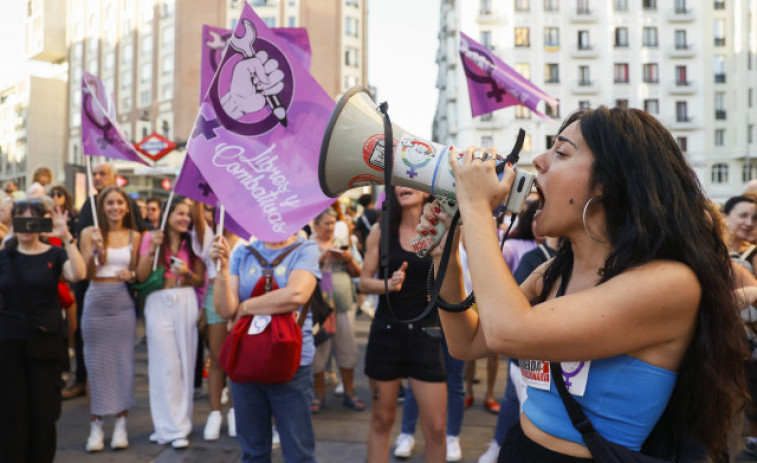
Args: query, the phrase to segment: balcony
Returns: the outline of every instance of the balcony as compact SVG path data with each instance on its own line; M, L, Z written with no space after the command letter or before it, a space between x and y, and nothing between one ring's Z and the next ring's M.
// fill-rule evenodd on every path
M726 83L726 75L724 74L715 74L714 77L714 82L717 83Z
M580 47L578 46L573 46L571 49L571 58L585 59L596 58L599 56L599 51L597 48L590 45L585 45Z
M595 81L589 81L579 80L574 82L571 88L572 93L575 94L582 95L597 94L600 92L600 88L599 84Z
M714 46L718 47L721 46L725 46L726 42L726 41L725 37L715 37L714 40Z
M686 95L695 94L697 90L696 86L690 81L684 82L675 82L671 84L668 88L668 92L673 95Z
M726 120L727 118L727 112L728 111L720 109L722 110L715 110L715 119L718 120Z
M689 44L682 45L684 46L676 45L671 46L668 50L668 56L671 58L692 58L696 56L696 50L694 46Z
M696 121L695 117L689 116L684 117L679 117L673 118L669 121L667 125L668 129L673 130L695 130L700 128Z
M689 8L682 9L674 8L669 10L667 16L668 21L674 23L679 23L692 22L696 20L696 16L693 9Z
M589 23L594 23L598 21L598 16L596 10L592 9L580 8L571 11L570 16L570 21L573 23L578 23L582 24Z

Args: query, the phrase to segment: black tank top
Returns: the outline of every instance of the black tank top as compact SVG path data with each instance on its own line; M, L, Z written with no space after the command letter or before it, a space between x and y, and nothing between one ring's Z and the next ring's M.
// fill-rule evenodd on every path
M389 267L389 277L406 261L408 265L406 272L406 277L401 290L397 292L389 292L389 299L392 309L397 317L404 320L410 319L420 315L428 303L428 296L426 284L429 268L433 261L429 255L421 259L413 252L409 252L400 247L399 234L390 236ZM392 322L393 318L387 307L386 296L382 293L379 298L379 303L376 313L376 318L383 321ZM421 325L438 324L438 314L435 308L423 319L417 323ZM384 276L380 268L378 277L382 280Z

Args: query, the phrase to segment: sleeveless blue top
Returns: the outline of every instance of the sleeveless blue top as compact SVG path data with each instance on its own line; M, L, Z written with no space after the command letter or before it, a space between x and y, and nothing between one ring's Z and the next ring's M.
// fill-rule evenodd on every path
M665 409L670 398L677 378L677 373L647 363L626 355L591 361L584 396L573 395L597 431L604 438L633 450L639 450ZM527 395L522 411L537 428L559 438L584 445L581 435L573 426L550 375L550 387L549 391L528 386Z

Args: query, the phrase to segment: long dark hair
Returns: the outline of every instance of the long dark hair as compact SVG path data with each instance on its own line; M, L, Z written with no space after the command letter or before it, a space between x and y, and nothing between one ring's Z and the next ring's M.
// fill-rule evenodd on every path
M65 200L63 206L61 210L68 211L69 217L72 218L76 216L76 211L74 207L73 200L72 196L68 190L62 186L58 185L51 188L50 195L52 198L57 192L63 195Z
M697 315L695 334L682 360L673 394L653 434L678 430L702 443L713 458L719 457L726 448L728 432L735 407L745 396L744 379L745 363L748 358L744 334L735 300L731 292L732 276L727 250L716 224L705 212L710 210L707 198L672 135L653 117L638 109L600 107L573 114L563 127L579 119L582 135L595 158L592 168L592 186L601 185L603 193L600 199L606 214L607 230L612 249L601 270L600 284L629 269L657 259L673 260L684 263L694 271L700 283L702 293ZM545 273L542 292L533 302L542 302L561 276L567 275L573 264L573 255L570 242L563 239L557 254Z
M125 203L127 210L122 220L122 226L130 231L137 230L134 215L129 198L124 190L117 186L109 186L97 195L97 205L96 210L99 228L101 229L103 238L104 256L103 255L104 262L107 262L107 253L110 228L104 209L105 201L108 195L113 192L117 192L121 196Z
M166 222L166 227L169 227L168 220L178 205L184 205L191 209L184 196L175 195L172 201L164 203L161 208L161 217L167 217ZM164 238L159 251L159 256L158 263L168 270L172 264L168 258L170 251L170 240L167 233L164 229ZM189 261L187 264L191 270L197 257L193 250L191 236L188 231L180 233L179 250L182 246L186 246L189 256Z
M527 240L532 241L536 239L533 233L532 227L533 219L538 208L538 201L527 201L523 210L518 216L518 225L508 238L509 239Z
M389 220L389 227L390 235L394 236L399 234L399 228L402 217L402 208L397 197L396 190L396 186L392 186L392 190L386 194L386 200L391 202L389 204L390 209ZM425 199L424 204L432 201L434 199L429 196Z

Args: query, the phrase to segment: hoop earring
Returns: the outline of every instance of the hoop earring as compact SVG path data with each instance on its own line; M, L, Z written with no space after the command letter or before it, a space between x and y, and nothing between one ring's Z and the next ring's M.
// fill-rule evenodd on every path
M589 231L586 221L586 215L588 208L590 204L593 200L601 197L601 195L595 195L588 200L585 205L583 209L582 217L582 221L585 232L589 238L598 243L603 244L608 244L608 242L595 238Z

